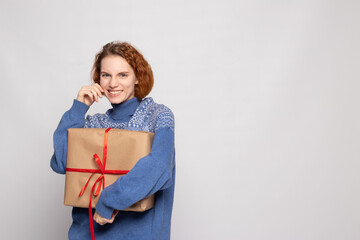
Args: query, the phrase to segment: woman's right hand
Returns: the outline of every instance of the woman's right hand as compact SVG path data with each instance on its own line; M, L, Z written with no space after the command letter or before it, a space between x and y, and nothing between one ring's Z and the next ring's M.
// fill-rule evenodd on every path
M82 102L89 106L91 106L94 102L94 101L98 102L98 97L102 98L102 94L104 91L100 85L96 83L93 84L89 86L83 86L79 91L77 96L77 100Z

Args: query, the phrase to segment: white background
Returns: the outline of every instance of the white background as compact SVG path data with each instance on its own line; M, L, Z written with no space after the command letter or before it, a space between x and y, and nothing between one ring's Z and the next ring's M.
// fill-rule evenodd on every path
M329 240L360 239L360 148L359 75L360 51L360 1L279 1L256 0L190 1L24 1L0 0L1 138L1 198L0 239L66 239L71 220L71 208L63 206L64 176L53 173L49 165L53 151L52 135L63 113L68 110L82 85L90 84L90 71L96 52L105 44L114 40L128 41L141 51L154 69L155 86L150 96L171 108L176 118L177 175L171 235L173 240L224 239L269 240ZM110 106L105 99L93 106L88 113L104 112Z

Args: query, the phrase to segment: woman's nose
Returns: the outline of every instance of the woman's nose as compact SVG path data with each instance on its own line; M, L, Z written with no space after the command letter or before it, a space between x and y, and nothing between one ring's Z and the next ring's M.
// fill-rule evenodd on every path
M112 88L114 88L118 86L118 79L117 81L116 77L112 77L110 81L109 86Z

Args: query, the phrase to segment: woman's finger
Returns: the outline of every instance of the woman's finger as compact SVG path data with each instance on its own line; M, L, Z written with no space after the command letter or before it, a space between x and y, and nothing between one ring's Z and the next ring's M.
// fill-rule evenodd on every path
M97 88L98 90L99 88L100 93L104 93L104 89L98 84L96 83L92 85Z
M114 215L110 218L112 219L107 219L102 217L101 215L96 212L95 211L94 217L95 218L93 218L95 222L97 222L99 225L103 225L107 223L113 223L114 219L116 215L117 214L112 214Z
M89 89L92 94L93 100L97 102L98 102L98 94L94 88L91 88Z
M89 89L84 89L82 93L84 97L87 96L93 101L95 100L93 96L93 94L91 90Z
M93 85L92 85L92 89L96 91L97 96L102 97L101 91L97 86Z
M92 101L96 101L96 98L97 94L95 90L90 87L89 87L85 90L85 94L89 96L92 100Z
M92 90L91 86L84 86L79 90L78 94L77 99L78 100L88 105L89 106L91 106L96 99L94 95L98 95L97 94L94 89L92 92L91 88Z

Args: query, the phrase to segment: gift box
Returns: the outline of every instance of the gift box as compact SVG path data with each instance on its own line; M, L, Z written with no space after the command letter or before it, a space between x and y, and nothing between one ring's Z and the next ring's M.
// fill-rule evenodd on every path
M124 130L120 129L84 128L72 128L68 130L68 145L64 204L70 206L88 208L88 207L95 208L102 190L107 186L112 184L121 176L127 173L134 167L138 160L150 153L154 134L147 132ZM146 211L154 206L155 197L152 195L132 205L123 211Z

